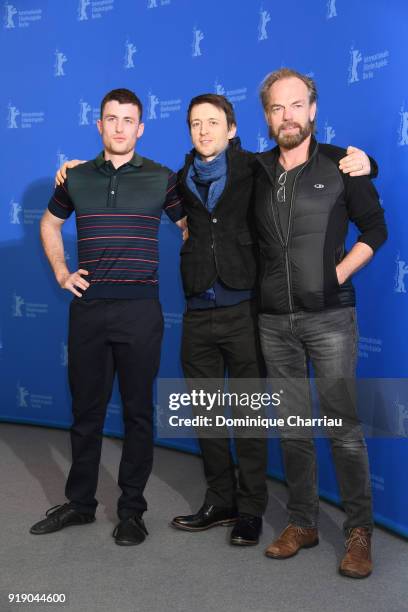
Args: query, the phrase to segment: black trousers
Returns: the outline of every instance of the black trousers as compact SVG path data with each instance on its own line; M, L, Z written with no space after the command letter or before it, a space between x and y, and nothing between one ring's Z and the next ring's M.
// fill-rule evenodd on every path
M147 506L143 493L152 468L153 454L153 409L152 394L153 382L159 367L163 322L160 303L154 299L106 299L84 300L76 298L70 304L68 355L69 379L72 398L73 423L71 430L72 466L67 480L65 494L68 499L79 511L94 514L97 504L96 493L102 442L102 435L107 406L111 396L114 377L117 372L123 408L124 436L118 483L122 491L118 504L118 514L121 519L146 511Z
M191 310L184 314L182 345L182 363L184 374L187 379L223 379L227 371L230 378L245 378L258 380L264 376L264 364L258 337L256 306L250 300L233 306L203 310ZM226 433L226 437L209 438L199 436L199 441L207 484L205 502L222 507L237 507L239 512L260 516L264 513L267 503L266 470L267 466L267 440L263 438L234 437L238 465L238 479L237 481L230 445L230 439Z

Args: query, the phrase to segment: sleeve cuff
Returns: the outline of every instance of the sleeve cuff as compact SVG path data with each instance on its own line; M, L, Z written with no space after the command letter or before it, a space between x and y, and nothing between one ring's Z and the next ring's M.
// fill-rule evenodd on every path
M52 200L48 203L48 208L49 212L58 218L63 219L68 219L71 214L72 211L63 209Z

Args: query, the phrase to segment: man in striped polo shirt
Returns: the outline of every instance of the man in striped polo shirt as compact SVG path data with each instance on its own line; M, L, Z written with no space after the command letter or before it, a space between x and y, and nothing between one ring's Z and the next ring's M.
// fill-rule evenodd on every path
M101 103L101 118L96 122L105 150L94 160L70 169L64 183L56 188L41 222L41 236L44 249L59 285L74 294L70 307L68 353L69 379L72 396L73 423L71 430L72 464L65 490L68 502L48 510L46 518L33 526L29 532L37 535L57 531L69 525L87 524L94 521L97 502L95 498L106 409L111 395L114 376L117 371L123 408L124 437L118 482L122 492L118 502L119 523L112 534L119 545L134 545L143 541L147 533L142 517L147 508L143 492L152 468L153 451L152 404L152 385L158 370L163 329L163 319L158 298L158 232L162 210L182 228L183 211L177 188L177 176L167 168L140 156L134 151L137 141L143 134L142 105L138 97L126 88L108 92ZM61 230L63 224L74 211L76 216L79 269L71 273L66 265Z

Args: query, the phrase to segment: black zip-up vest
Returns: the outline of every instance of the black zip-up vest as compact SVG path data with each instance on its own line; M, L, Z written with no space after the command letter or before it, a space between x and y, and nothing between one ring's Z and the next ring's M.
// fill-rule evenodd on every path
M255 180L255 213L257 234L260 250L260 270L259 287L260 311L273 314L286 314L302 310L309 311L319 311L329 308L355 306L355 292L350 278L340 286L337 278L336 267L346 254L345 243L349 221L354 221L361 233L359 239L375 250L385 241L387 235L383 211L376 191L368 177L352 178L338 170L338 162L346 153L342 148L318 144L312 136L307 163L300 168L295 177L289 211L288 231L283 236L279 223L277 206L273 196L275 189L276 165L279 155L279 147L256 156L260 163Z

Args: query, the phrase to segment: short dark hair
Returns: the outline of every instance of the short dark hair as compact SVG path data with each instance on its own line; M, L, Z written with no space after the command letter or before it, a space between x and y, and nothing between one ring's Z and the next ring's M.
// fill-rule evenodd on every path
M225 113L228 127L236 126L236 122L235 113L232 105L230 101L225 97L221 95L210 93L206 93L195 97L191 99L187 112L187 123L190 130L190 120L191 112L193 107L201 104L208 103L213 105Z
M139 113L139 119L141 122L143 110L142 102L135 93L130 90L123 88L112 90L105 95L101 103L100 112L100 117L103 118L103 111L106 104L111 101L116 101L120 104L132 104L138 107Z

